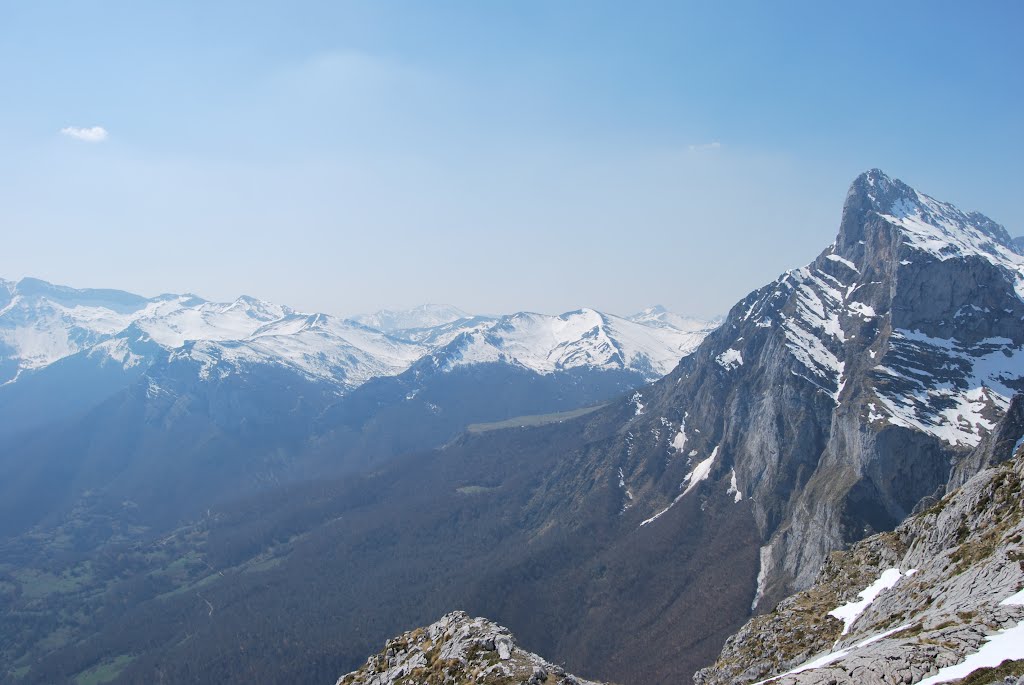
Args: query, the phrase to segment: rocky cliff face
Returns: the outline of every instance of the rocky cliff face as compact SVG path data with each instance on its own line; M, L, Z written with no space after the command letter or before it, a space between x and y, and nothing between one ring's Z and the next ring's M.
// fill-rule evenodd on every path
M418 683L444 685L600 685L569 674L562 668L518 647L507 629L483 618L471 618L463 612L452 612L427 627L414 630L388 641L383 651L369 658L365 666L340 678L335 685L396 685L400 683Z
M769 607L793 590L810 585L827 554L876 531L893 529L926 497L938 497L981 467L985 458L968 459L991 435L1015 391L1024 387L1024 262L1004 229L978 213L966 213L873 170L856 178L849 191L836 241L808 266L788 272L738 303L718 330L665 380L643 392L628 430L633 437L622 466L622 505L645 511L645 525L658 525L658 518L700 481L749 501L763 543L755 607Z
M697 685L723 685L768 680L781 684L819 685L952 682L974 673L974 684L1001 682L1011 674L1013 683L1024 671L1024 511L1022 485L1024 462L1023 430L1002 458L1016 449L1016 458L981 472L927 510L906 521L893 532L871 536L848 551L831 553L813 586L783 601L773 613L754 618L727 642L717 663L694 676ZM1007 660L1019 660L998 671L983 671Z

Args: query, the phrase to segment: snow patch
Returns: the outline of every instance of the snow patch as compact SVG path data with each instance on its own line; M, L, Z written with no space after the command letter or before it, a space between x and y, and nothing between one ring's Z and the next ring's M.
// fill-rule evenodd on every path
M904 575L898 568L891 568L884 571L879 578L859 594L860 600L848 603L827 613L845 623L841 634L846 635L859 616L867 609L882 592L895 586Z
M874 309L870 306L864 303L854 301L848 303L848 309L855 314L857 314L865 318L872 318L876 316Z
M711 468L717 455L718 448L716 445L710 457L700 462L691 472L687 474L680 486L688 485L684 491L675 497L669 505L641 523L639 527L643 527L655 521L670 510L687 494L700 482L706 479L710 473Z
M830 254L825 256L828 259L835 262L840 263L846 266L850 269L859 274L860 272L854 263L838 255L834 254Z
M859 649L879 641L885 638L908 628L911 624L904 624L866 639L851 647L828 653L809 661L804 664L784 673L765 680L759 681L752 685L762 685L779 679L785 676L793 675L831 664Z
M718 453L719 446L716 446L709 457L698 463L684 478L683 484L688 486L682 494L684 495L690 492L701 482L708 478Z
M643 414L644 409L645 405L641 403L642 396L640 392L635 392L630 401L635 407L635 416L639 416Z
M728 371L743 365L742 355L740 351L730 348L716 357L717 363Z
M1011 628L999 631L987 637L985 642L978 651L971 654L961 663L940 669L938 673L934 675L919 681L918 685L931 685L958 680L967 676L979 669L998 666L1005 660L1024 659L1024 620Z
M671 445L677 452L683 452L686 443L685 424L685 420L680 423L679 431L673 439Z
M726 494L734 495L734 503L739 503L743 498L742 492L739 490L736 477L735 468L731 469L730 484Z

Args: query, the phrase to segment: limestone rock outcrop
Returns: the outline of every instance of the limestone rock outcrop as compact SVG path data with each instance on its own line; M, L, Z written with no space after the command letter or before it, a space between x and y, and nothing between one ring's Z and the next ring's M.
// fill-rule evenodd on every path
M408 632L387 642L383 651L370 657L363 667L340 678L335 685L478 685L601 685L566 673L565 669L518 647L507 629L483 618L471 618L465 612L457 611L448 614L429 626Z

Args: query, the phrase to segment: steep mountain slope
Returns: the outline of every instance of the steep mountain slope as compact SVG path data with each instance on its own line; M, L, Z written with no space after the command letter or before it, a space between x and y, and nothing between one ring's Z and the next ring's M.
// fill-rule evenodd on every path
M1024 489L1024 421L1017 417L1007 427L1019 437L1016 443L997 450L1000 461L1016 449L1016 458L975 475L962 487L899 526L894 532L875 535L855 545L851 550L831 554L813 586L784 601L774 612L753 619L728 641L717 663L694 676L698 685L723 685L767 680L778 684L831 685L850 683L927 683L954 682L980 669L997 666L1005 659L1018 660L1014 673L1024 676ZM974 682L995 683L994 676Z
M592 681L584 680L566 673L564 669L518 647L507 629L481 618L472 619L463 612L453 612L427 627L408 632L387 642L382 652L370 658L362 668L339 678L336 685L396 685L409 680L436 683L440 685L485 685L489 683L505 685L599 685Z

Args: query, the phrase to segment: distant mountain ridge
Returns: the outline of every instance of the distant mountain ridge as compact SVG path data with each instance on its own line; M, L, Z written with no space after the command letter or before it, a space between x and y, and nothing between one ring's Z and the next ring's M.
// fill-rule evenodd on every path
M693 317L682 316L670 311L661 305L654 305L632 315L624 317L633 322L649 326L672 329L686 332L704 330L711 326L718 326L724 317L717 317L710 320L706 320Z
M556 316L523 313L500 317L474 317L448 305L424 305L408 311L384 311L347 320L324 314L308 314L244 295L229 303L213 303L193 295L162 295L151 299L117 290L75 289L26 277L17 283L0 280L0 384L14 382L24 372L31 372L78 353L103 354L129 367L149 362L139 343L152 343L171 352L172 358L190 357L200 362L205 375L215 364L222 374L249 364L279 364L312 378L335 383L341 391L351 390L372 378L397 375L431 352L438 352L456 364L508 360L542 374L592 363L636 370L649 380L668 372L678 359L696 346L713 325L662 312L663 320L645 328L630 326L628 320L587 310ZM456 353L442 349L464 334L485 341L490 351ZM685 322L684 327L673 327L674 321Z
M352 320L367 326L389 333L414 329L432 328L464 319L471 319L473 316L452 305L442 304L424 304L407 310L380 310L372 314L367 314L352 316Z

